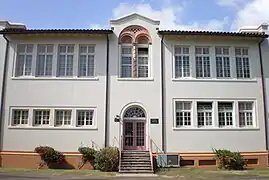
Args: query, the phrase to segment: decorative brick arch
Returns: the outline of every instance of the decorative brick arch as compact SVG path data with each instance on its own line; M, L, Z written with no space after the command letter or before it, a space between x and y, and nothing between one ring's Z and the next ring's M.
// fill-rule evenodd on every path
M151 36L150 38L148 30L141 26L135 25L131 25L133 26L129 26L122 30L119 37L119 43L122 44L131 44L130 41L131 40L132 40L132 44L137 43L143 42L141 43L144 44L151 44Z

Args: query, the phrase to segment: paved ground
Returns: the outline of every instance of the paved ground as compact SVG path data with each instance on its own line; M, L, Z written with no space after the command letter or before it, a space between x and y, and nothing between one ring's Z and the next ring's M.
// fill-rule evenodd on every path
M144 180L187 180L186 178L182 177L135 177L97 177L81 175L42 175L22 174L2 173L0 173L0 180L137 180L135 179ZM211 180L228 180L226 179L233 180L268 180L269 178L255 177L238 176L234 177L228 177L230 178L224 177L215 177ZM192 180L192 179L193 178L189 179ZM193 179L196 180L196 178Z

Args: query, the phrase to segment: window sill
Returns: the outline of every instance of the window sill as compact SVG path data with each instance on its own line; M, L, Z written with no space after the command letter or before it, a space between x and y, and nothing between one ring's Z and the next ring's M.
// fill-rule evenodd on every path
M256 78L252 79L233 79L235 78L227 79L218 79L214 78L210 79L200 78L173 78L172 81L194 81L209 82L257 82L257 79Z
M154 79L152 78L118 78L118 81L154 81Z
M184 127L180 128L175 127L171 128L175 131L256 131L261 129L257 127L245 127L241 128L235 127L225 127L221 128L215 127L200 127L202 128L196 127Z
M35 130L33 129L42 130L98 130L98 128L93 126L94 127L80 127L68 126L70 127L66 126L61 127L45 126L9 126L8 129L28 129Z
M97 77L38 77L30 76L28 77L12 77L12 80L73 80L88 81L97 81L100 79Z

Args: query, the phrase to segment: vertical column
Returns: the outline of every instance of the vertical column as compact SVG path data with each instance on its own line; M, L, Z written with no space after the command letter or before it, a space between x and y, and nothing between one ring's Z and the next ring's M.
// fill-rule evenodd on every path
M137 52L137 47L135 43L134 42L132 49L132 58L133 58L132 62L133 60L132 64L133 62L132 67L133 67L132 72L132 77L137 77L137 54L136 50Z

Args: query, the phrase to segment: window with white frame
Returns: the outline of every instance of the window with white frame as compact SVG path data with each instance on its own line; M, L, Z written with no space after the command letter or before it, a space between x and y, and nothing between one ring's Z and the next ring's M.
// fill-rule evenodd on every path
M196 62L196 77L199 78L207 78L211 76L210 69L210 60L209 47L197 47L195 48Z
M95 46L93 45L80 45L79 50L79 63L78 76L81 77L94 77L95 72Z
M70 44L68 45L59 45L58 57L57 66L57 75L58 77L69 76L73 76L73 68L74 50L74 45Z
M217 47L215 48L216 62L216 70L217 78L227 78L231 77L230 65L229 48L230 47Z
M254 119L253 116L253 102L240 102L238 103L239 115L239 126L242 127L252 126L254 125L253 120Z
M197 102L197 113L198 123L198 127L212 126L212 102Z
M29 110L27 109L13 109L12 112L12 120L11 122L12 126L24 125L28 124L29 114Z
M191 110L192 102L178 101L175 102L175 106L176 110L175 108L176 121L175 123L176 127L192 126L191 125Z
M132 47L130 46L126 46L121 48L121 77L124 78L132 77Z
M37 109L39 110L34 110L33 117L33 124L34 126L49 125L50 119L50 110L41 110Z
M32 74L32 67L33 51L33 44L18 44L17 47L17 55L15 71L15 75L16 77L21 76L31 76Z
M77 110L77 126L81 127L82 126L92 126L93 124L93 120L94 110Z
M218 102L218 121L219 127L226 127L233 126L233 102Z
M235 48L236 67L236 70L237 78L250 78L250 66L249 57L248 48Z
M66 126L71 125L72 115L72 110L55 110L55 126Z
M148 77L149 73L148 70L149 72L148 61L149 63L148 59L149 53L148 55L149 49L146 47L143 48L141 47L138 48L137 59L138 57L137 63L138 73L138 77Z
M53 44L39 44L37 47L37 52L36 69L36 76L52 76L52 71L53 53Z
M175 78L188 77L190 77L190 64L189 51L189 47L187 47L175 46L174 50L175 54L174 64Z

